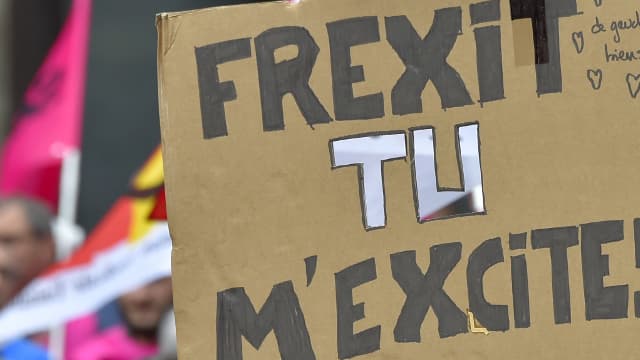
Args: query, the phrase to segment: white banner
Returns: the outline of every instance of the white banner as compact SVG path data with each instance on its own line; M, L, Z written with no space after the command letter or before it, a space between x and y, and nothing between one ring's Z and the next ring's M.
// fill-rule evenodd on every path
M167 225L163 223L154 226L145 237L133 243L125 240L98 254L90 263L62 270L53 274L35 280L0 313L0 343L50 328L97 310L100 307L124 293L159 278L171 275L171 241Z

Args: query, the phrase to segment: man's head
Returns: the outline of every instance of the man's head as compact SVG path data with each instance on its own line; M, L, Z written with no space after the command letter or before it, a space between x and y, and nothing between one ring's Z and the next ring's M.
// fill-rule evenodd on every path
M119 302L124 319L131 336L140 340L151 341L155 341L159 326L165 314L172 306L172 287L170 278L165 278L151 283L145 286L124 295L119 298Z
M20 197L0 198L0 307L4 306L26 285L41 272L53 263L55 259L55 246L52 235L51 228L52 213L46 206L34 200Z

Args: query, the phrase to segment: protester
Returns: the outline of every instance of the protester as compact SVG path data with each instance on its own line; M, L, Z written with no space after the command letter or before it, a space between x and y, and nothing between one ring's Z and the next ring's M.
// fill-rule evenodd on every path
M53 214L44 203L30 198L14 196L0 199L0 309L4 307L31 281L55 262L55 242L52 232L51 224L53 219ZM33 335L30 339L20 339L0 346L0 359L5 360L19 359L24 360L31 360L48 359L47 352L44 346L48 343L48 337L46 333ZM65 339L65 349L71 351L96 333L98 325L95 314L89 314L68 323L65 328L67 333Z
M159 351L158 355L145 359L148 360L177 360L177 347L175 315L173 311L166 314L160 326L158 338L159 346Z
M55 246L51 230L52 213L45 206L34 200L18 197L11 197L0 200L0 307L4 307L23 288L34 278L54 262L55 258Z
M115 326L92 339L76 349L69 360L136 360L146 358L158 354L159 348L158 341L160 326L166 314L172 307L172 290L170 278L163 278L119 297L119 304L124 322L124 326Z
M52 213L47 207L32 199L19 197L9 197L0 200L0 308L5 306L34 278L55 261L55 246L51 229ZM0 345L0 359L7 360L32 360L48 359L45 349L29 340L21 339L9 343Z

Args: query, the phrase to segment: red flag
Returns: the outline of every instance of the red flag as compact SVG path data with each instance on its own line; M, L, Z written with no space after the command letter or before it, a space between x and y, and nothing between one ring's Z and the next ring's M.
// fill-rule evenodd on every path
M22 107L17 115L14 129L7 139L3 149L0 165L0 194L23 194L39 198L47 202L53 209L57 209L59 184L62 160L71 151L78 151L80 145L84 99L91 4L91 0L74 0L67 20L53 46L24 96Z
M153 208L149 217L152 220L167 220L166 201L164 184L161 189L157 192L154 208Z

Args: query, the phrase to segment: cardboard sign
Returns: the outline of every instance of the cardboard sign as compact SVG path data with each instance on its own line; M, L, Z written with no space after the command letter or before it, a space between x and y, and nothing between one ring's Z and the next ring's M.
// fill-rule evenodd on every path
M160 107L169 220L174 242L173 267L180 359L250 359L317 360L334 359L632 359L640 353L640 251L640 190L640 16L633 1L585 0L432 0L304 0L297 4L265 3L159 15ZM468 206L441 212L461 201Z

